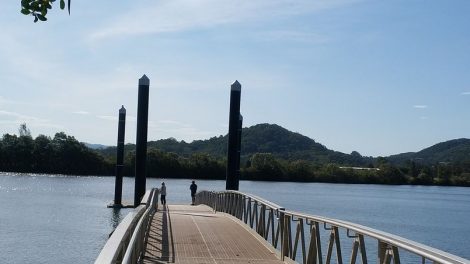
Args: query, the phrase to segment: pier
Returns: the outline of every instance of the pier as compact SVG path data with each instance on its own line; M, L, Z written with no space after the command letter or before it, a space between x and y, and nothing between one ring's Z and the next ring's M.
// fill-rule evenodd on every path
M197 193L195 206L183 205L170 205L164 208L158 204L159 189L152 189L145 194L140 205L127 215L112 234L98 257L95 263L327 263L364 263L396 264L401 263L419 263L470 264L469 260L442 251L398 236L346 221L294 212L256 196L236 191L223 191L219 192L205 191Z

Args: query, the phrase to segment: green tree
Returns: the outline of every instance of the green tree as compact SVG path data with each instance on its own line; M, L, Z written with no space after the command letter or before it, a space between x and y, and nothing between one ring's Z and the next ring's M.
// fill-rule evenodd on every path
M52 171L54 166L51 159L54 155L54 151L52 146L50 137L44 135L40 135L35 138L34 142L34 146L32 152L32 156L35 164L34 168L35 172L46 173Z
M248 179L263 180L269 181L282 180L286 180L285 167L270 153L257 153L252 156L251 161L251 166L246 171L246 175Z
M34 142L31 136L19 136L18 139L16 147L16 155L17 171L22 172L33 172L33 163L34 161L32 155L32 151L34 146Z
M289 180L300 181L313 181L314 179L314 174L313 172L314 170L311 163L307 161L303 160L295 160L297 161L290 162L287 167L287 174L289 178Z
M27 128L26 123L22 123L20 126L20 127L18 131L19 131L19 135L22 136L31 137L31 133L29 129Z
M47 21L47 17L48 10L52 9L52 6L56 0L21 0L21 13L25 15L30 15L34 17L34 21L35 23L39 21ZM65 0L60 0L60 7L61 9L65 9L66 3L65 5ZM70 15L70 12L71 0L67 0L67 8Z
M2 138L2 145L3 153L2 166L1 170L4 171L13 171L17 169L18 153L17 154L18 137L15 135L5 134Z
M165 153L157 149L150 148L147 154L147 171L149 177L162 178L178 178L182 176L181 166L178 160L178 156L173 153Z
M193 178L219 179L223 179L225 176L225 165L213 158L209 154L205 153L193 153L187 160L186 166L186 177Z
M433 179L431 174L431 170L428 168L423 168L420 172L417 177L417 181L416 182L417 184L421 184L428 185L433 183Z

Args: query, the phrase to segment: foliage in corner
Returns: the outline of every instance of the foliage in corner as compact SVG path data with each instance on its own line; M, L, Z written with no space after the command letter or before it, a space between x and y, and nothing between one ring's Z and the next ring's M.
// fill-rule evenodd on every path
M47 21L47 13L49 9L52 9L52 4L57 1L55 0L21 0L21 13L25 15L31 15L34 17L34 21L35 23L39 21ZM65 0L60 0L60 7L62 10L65 9L66 3L65 5ZM70 15L70 10L71 0L67 0L67 8Z

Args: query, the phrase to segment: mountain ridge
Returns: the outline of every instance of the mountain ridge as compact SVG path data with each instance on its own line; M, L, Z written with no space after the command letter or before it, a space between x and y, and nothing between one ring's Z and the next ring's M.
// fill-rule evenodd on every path
M368 157L360 155L356 150L349 154L329 149L325 146L308 137L297 132L293 132L276 124L263 123L242 129L241 156L243 162L247 160L256 153L270 153L275 157L287 160L307 160L319 164L333 163L337 164L355 166L371 166L377 162L378 157ZM418 161L424 164L429 164L441 162L470 162L470 139L462 138L441 142L416 152L410 152L397 154L383 157L394 165L403 165L412 160ZM173 138L163 139L148 142L148 147L159 149L166 152L172 152L179 155L188 156L194 153L207 153L216 157L224 158L227 151L227 135L201 140L195 140L189 143L182 140L179 141ZM95 150L109 156L115 155L115 151L116 147L109 147L104 149ZM135 144L126 144L126 151L131 151L135 148Z

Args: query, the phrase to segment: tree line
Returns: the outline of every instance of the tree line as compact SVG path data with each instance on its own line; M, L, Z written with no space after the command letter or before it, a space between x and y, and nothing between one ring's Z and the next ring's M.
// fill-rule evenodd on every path
M459 164L439 163L431 165L421 164L411 161L405 166L394 166L384 158L378 158L376 164L370 164L368 168L345 167L334 163L327 163L323 164L305 160L288 160L277 157L270 153L255 153L242 162L240 174L242 180L283 181L345 183L380 184L406 184L470 186L470 164ZM75 175L115 175L115 154L104 155L88 147L74 138L62 132L55 134L52 138L41 134L34 139L24 124L19 129L19 136L8 134L3 135L0 141L0 171L31 173L41 173ZM164 178L221 179L225 179L226 159L212 156L206 153L193 153L189 155L181 155L171 152L165 152L149 146L147 157L147 177ZM131 150L126 152L124 163L124 175L133 177L135 165L135 151Z
M68 174L83 175L99 175L108 174L112 166L106 161L104 157L86 147L84 144L76 140L73 136L69 136L62 132L58 133L52 138L44 135L40 135L33 139L29 131L23 123L19 130L19 136L7 134L3 135L0 141L0 171L5 171L31 173Z

